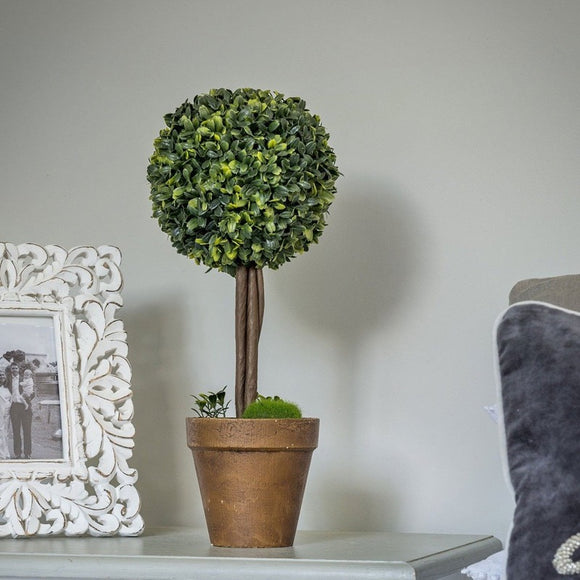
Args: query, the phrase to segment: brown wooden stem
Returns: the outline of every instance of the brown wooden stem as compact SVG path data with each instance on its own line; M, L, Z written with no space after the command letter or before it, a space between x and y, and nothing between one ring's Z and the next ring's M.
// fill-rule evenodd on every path
M236 416L240 418L246 407L256 399L258 391L258 344L263 320L264 308L264 287L262 270L252 267L238 266L236 273L235 331L236 353L236 379L235 394Z
M240 417L243 411L245 397L244 395L246 378L245 377L246 361L245 363L246 347L246 341L247 313L246 309L247 299L247 285L248 273L247 268L239 266L236 271L235 318L236 369L235 386L235 398L236 416Z

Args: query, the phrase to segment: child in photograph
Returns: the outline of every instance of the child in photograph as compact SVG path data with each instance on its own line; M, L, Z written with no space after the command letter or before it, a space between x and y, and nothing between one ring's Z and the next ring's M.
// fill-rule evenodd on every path
M22 394L23 400L25 405L25 409L29 409L31 402L35 395L34 390L34 383L32 371L29 369L25 369L23 372L23 379L20 383L20 389L19 389Z
M19 387L20 383L19 379L20 373L19 367L17 363L12 363L8 369L9 373L9 377L7 382L10 389L12 393L12 403L27 405L22 394Z

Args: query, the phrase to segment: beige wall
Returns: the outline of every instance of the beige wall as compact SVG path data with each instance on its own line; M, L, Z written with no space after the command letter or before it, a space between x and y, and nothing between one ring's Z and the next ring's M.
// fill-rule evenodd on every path
M504 538L512 503L503 483L496 430L482 408L495 400L491 331L512 284L520 278L578 272L580 103L580 2L519 0L368 1L308 0L116 1L0 0L0 174L2 178L1 239L14 242L118 245L124 253L125 305L120 314L126 322L134 375L136 453L144 512L148 525L203 524L191 460L184 439L184 420L190 405L190 393L233 384L233 280L224 274L206 273L175 253L150 216L145 167L163 116L187 98L214 87L254 86L302 96L329 129L343 175L322 243L278 272L266 272L267 311L261 346L261 390L299 401L306 413L322 417L321 439L312 470L300 526L318 528L492 533Z

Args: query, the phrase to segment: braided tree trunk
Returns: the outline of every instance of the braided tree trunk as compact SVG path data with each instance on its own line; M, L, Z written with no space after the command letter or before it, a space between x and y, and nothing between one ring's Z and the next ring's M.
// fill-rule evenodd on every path
M264 306L264 287L262 270L252 267L238 266L236 273L235 326L236 360L236 375L235 394L236 416L240 418L246 407L256 399L258 390L257 384L258 364L258 343L263 320Z

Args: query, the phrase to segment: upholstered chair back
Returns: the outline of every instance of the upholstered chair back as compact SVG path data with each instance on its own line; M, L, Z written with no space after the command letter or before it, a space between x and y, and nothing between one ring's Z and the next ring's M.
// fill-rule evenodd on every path
M527 279L517 282L511 290L509 296L509 303L511 304L528 300L546 302L564 308L571 310L580 311L580 274L575 274L546 278Z

